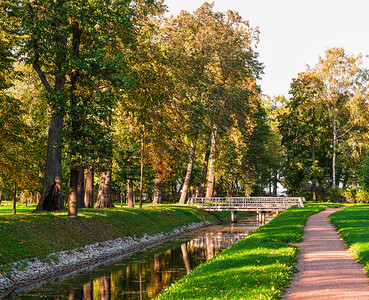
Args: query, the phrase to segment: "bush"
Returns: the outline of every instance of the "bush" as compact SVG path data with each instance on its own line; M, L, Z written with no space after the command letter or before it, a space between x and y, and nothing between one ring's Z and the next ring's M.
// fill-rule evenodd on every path
M327 191L326 197L326 201L331 202L336 202L341 203L346 202L346 200L343 192L340 188L336 187L337 188L332 188Z
M304 192L300 194L299 193L299 197L304 197L306 201L313 201L313 194L310 192Z
M361 189L357 189L356 198L356 202L359 203L369 203L369 191Z
M350 187L345 190L342 191L342 194L346 201L347 202L352 203L356 203L357 201L356 196L357 198L357 193L358 189L355 187Z

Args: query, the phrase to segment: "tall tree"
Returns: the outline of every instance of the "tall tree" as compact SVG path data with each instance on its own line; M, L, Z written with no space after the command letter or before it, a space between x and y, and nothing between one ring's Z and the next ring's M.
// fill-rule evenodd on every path
M255 79L262 70L261 64L257 61L257 55L252 48L258 41L258 30L250 27L248 22L243 20L237 12L229 11L225 13L213 12L213 4L205 3L192 14L184 11L176 18L170 18L166 20L161 33L162 40L172 48L174 61L173 70L176 88L173 96L182 115L182 134L187 137L188 145L194 145L204 133L208 134L207 138L214 133L214 127L219 135L238 120L248 116L251 107L250 103L254 100L253 95L258 93L255 83ZM195 154L189 150L189 161L182 191L181 201L183 202L188 188L191 175L191 158ZM216 141L213 137L213 156L210 161L215 162L215 146ZM211 185L209 185L208 194L210 193ZM211 171L209 176L214 175Z
M70 130L63 136L68 143L68 150L71 155L71 171L75 172L87 159L97 160L102 154L94 155L105 147L95 147L102 140L106 140L104 134L98 135L100 131L102 120L112 106L111 97L107 96L109 83L113 85L111 88L125 84L123 54L118 48L122 41L129 42L133 33L132 19L137 18L137 14L133 7L139 6L142 11L157 3L153 1L141 1L137 3L133 1L86 1L72 2L64 0L49 2L44 0L38 1L9 0L5 3L7 14L17 16L19 32L22 36L19 55L33 66L47 93L48 102L52 111L48 137L48 151L45 170L43 194L37 209L59 209L63 207L63 198L61 188L61 168L62 150L61 135L63 131L63 120ZM83 143L87 141L94 141L95 151L90 143ZM86 147L89 148L89 153L85 153Z
M355 57L347 55L343 48L330 48L325 53L325 57L320 57L319 61L315 69L316 72L323 82L324 86L322 98L325 102L332 134L332 187L336 187L340 180L337 176L337 156L340 152L340 146L353 130L358 127L363 119L359 117L365 109L365 101L368 88L365 73L361 67L362 63L361 54Z
M323 83L319 77L313 72L299 73L298 78L294 79L291 85L290 93L292 96L287 102L285 107L280 109L280 113L278 117L280 132L282 136L282 144L285 148L285 167L283 172L284 178L284 183L292 194L298 193L304 184L312 184L313 199L316 199L316 189L318 183L323 186L325 185L329 176L326 171L331 170L331 166L326 164L329 160L329 143L326 142L330 138L325 103L320 99L324 88Z

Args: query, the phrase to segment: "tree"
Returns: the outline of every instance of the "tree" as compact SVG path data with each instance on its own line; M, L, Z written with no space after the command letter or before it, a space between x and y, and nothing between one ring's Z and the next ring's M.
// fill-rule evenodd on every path
M21 65L16 63L13 48L19 37L14 32L11 26L15 25L15 20L13 15L7 9L10 4L7 0L0 4L1 17L0 20L0 37L1 41L0 48L0 181L2 185L2 191L8 190L10 196L10 188L16 187L15 192L11 191L15 196L17 189L37 191L39 184L38 169L39 165L35 161L39 160L42 165L42 158L39 157L39 146L42 145L42 133L39 137L37 134L42 132L41 125L43 120L34 120L34 108L30 107L30 96L26 96L27 93L35 97L32 101L36 104L39 99L38 96L33 94L33 88L32 84L22 83L21 80L28 77L28 70ZM15 83L20 91L17 94L14 89Z
M253 44L258 42L258 30L250 27L247 21L243 21L237 12L229 11L225 13L213 12L213 4L205 3L192 15L184 10L178 17L165 20L161 35L163 42L171 47L174 59L173 70L176 88L173 96L182 115L182 133L186 138L190 149L186 174L182 191L181 202L184 203L191 176L192 158L195 154L195 146L200 136L206 133L208 138L212 135L209 181L207 195L213 195L214 176L213 167L215 160L216 135L221 134L237 120L246 119L252 106L253 96L258 93L255 83L255 79L262 71L262 66L257 60L257 55L252 48ZM242 124L247 124L245 120Z
M292 96L286 103L285 107L281 109L278 117L279 123L279 129L282 136L282 144L285 150L285 165L283 173L285 186L289 189L290 193L294 194L300 191L303 185L308 183L312 183L313 199L316 200L316 189L318 182L322 185L324 185L328 177L326 170L330 170L330 166L325 165L329 158L329 145L327 142L327 136L329 139L329 128L325 105L321 98L324 88L323 83L319 77L313 72L299 73L298 77L292 81L290 93Z
M340 147L348 137L350 133L355 131L363 120L362 116L365 109L365 102L368 86L366 75L361 66L362 63L361 54L356 57L347 55L343 48L330 48L325 53L325 57L320 57L319 62L314 70L322 81L324 86L322 98L325 102L332 135L332 188L336 187L340 180L337 176L337 155L342 151Z
M369 156L368 154L362 163L359 167L359 173L358 171L359 179L359 183L363 189L369 191Z
M46 91L47 99L52 111L48 137L48 151L45 170L43 195L37 209L59 209L63 207L63 198L61 187L62 132L64 141L68 141L68 150L71 155L71 172L77 172L79 166L84 164L86 159L99 160L92 149L86 153L85 140L101 141L97 135L102 127L102 120L112 105L108 83L112 84L112 89L125 83L124 65L122 52L117 47L121 41L128 42L133 35L133 27L131 21L137 15L133 7L138 6L143 11L156 3L152 1L140 1L139 5L132 1L119 2L109 1L96 1L92 3L87 1L73 2L62 0L51 2L42 0L37 2L18 0L9 0L4 3L6 16L16 16L18 32L21 36L21 43L19 43L19 57L24 58L26 62L32 65ZM95 145L95 149L101 150L102 148ZM93 120L85 124L86 120ZM87 96L82 94L87 91ZM67 129L66 133L61 129Z
M279 126L278 117L279 107L287 102L284 96L276 96L272 98L266 98L265 107L267 112L270 129L270 135L267 142L266 149L267 154L266 154L269 159L269 166L268 166L270 174L269 183L269 193L273 195L273 196L277 196L278 183L280 182L280 175L282 168L283 154L283 150L281 142L281 135L278 126Z

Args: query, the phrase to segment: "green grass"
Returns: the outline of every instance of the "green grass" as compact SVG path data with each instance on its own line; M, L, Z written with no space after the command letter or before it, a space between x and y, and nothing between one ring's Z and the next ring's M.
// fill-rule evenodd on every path
M146 205L144 209L134 208L96 209L79 209L78 214L78 219L69 218L66 211L39 213L30 213L33 209L29 207L27 212L14 215L8 212L7 204L3 202L4 206L0 206L0 265L23 259L28 259L34 257L44 257L51 253L75 248L107 240L133 235L140 237L145 233L151 235L161 232L167 232L184 225L205 220L216 221L217 217L197 208L175 205L162 205L158 206Z
M28 203L27 207L24 203L17 202L16 212L19 213L24 213L31 212L36 208L37 204L35 203ZM0 214L12 214L13 212L13 202L9 201L2 201L0 207Z
M348 207L336 212L330 216L330 220L336 229L339 234L346 244L351 252L357 260L359 262L363 265L369 277L369 205L353 205L355 206Z
M286 288L296 270L294 266L297 261L298 247L290 243L299 243L302 239L303 229L308 217L328 207L339 207L339 204L306 203L305 208L294 207L281 213L269 223L252 233L247 237L236 243L213 259L199 266L191 273L178 281L159 295L156 300L171 299L278 299Z

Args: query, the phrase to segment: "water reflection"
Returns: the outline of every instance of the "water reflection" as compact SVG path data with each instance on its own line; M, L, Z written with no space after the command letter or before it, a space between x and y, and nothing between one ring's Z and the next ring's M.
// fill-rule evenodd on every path
M168 242L153 250L136 254L133 258L123 260L110 266L102 267L86 273L61 281L56 280L35 291L29 291L13 297L19 299L37 299L41 297L48 299L100 299L104 300L117 299L153 299L162 289L183 276L190 273L192 269L201 263L212 258L238 240L244 237L259 226L255 219L241 220L236 224L231 224L209 227L189 234L179 240Z

